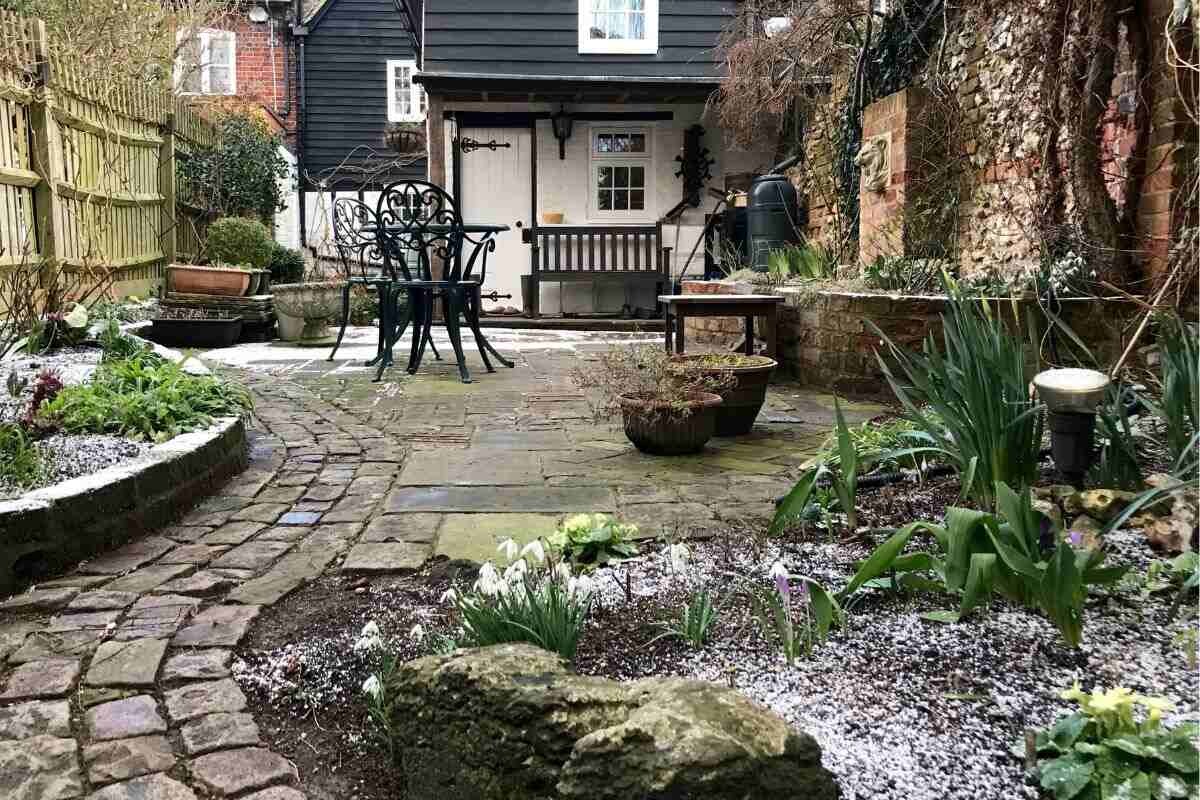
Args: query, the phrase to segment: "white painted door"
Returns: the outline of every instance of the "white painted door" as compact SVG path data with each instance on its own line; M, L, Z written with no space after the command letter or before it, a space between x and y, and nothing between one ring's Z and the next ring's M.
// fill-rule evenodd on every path
M530 273L530 247L521 241L522 228L531 224L531 172L530 157L531 137L528 129L512 128L462 128L459 139L472 139L480 143L495 142L509 147L481 148L462 153L460 161L462 195L460 202L465 222L507 224L511 230L497 235L497 249L489 256L484 291L511 294L512 298L495 304L485 301L485 309L500 305L522 307L520 276Z

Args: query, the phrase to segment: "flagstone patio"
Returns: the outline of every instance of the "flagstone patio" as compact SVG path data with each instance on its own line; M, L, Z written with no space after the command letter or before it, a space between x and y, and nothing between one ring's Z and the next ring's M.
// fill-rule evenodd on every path
M0 604L0 796L17 800L129 800L146 797L194 800L196 792L256 800L299 800L295 766L264 748L241 691L229 677L231 653L261 610L328 569L367 575L415 569L432 557L480 561L491 557L503 537L524 542L548 533L566 513L612 512L639 526L641 536L709 536L728 519L768 515L802 463L814 453L832 426L832 397L787 384L775 385L752 436L713 441L703 455L668 460L635 452L617 426L592 422L586 401L569 382L569 369L615 339L613 334L493 330L492 341L518 365L462 385L450 364L428 360L415 378L395 368L377 385L361 362L373 352L373 330L353 330L337 361L324 361L325 352L270 345L247 345L206 354L206 362L245 382L256 399L250 468L173 525ZM849 404L846 415L855 422L880 413L877 405Z

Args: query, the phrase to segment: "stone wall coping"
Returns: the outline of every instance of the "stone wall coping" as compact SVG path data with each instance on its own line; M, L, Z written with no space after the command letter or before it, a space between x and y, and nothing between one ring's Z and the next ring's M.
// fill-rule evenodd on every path
M821 289L814 291L805 288L792 286L767 287L747 282L722 280L683 280L684 288L690 284L707 285L717 285L729 288L732 293L759 295L772 294L788 298L817 295L832 298L862 299L883 298L902 301L945 302L949 300L949 296L944 294L912 295L899 293ZM1119 297L1062 297L1057 301L1070 304L1096 302L1122 304L1137 304L1135 299ZM1011 301L1012 297L990 296L981 296L967 298L980 300ZM1036 302L1036 298L1031 296L1017 296L1018 302Z

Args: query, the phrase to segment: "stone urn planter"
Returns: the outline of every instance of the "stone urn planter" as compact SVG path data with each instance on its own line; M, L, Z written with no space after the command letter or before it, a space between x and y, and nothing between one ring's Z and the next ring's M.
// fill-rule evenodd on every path
M638 450L647 454L664 456L693 454L701 451L715 432L717 411L723 401L719 395L697 391L683 405L673 405L661 401L635 396L623 396L619 398L625 434Z
M765 402L769 378L778 364L775 360L765 356L752 356L736 354L700 354L674 357L674 362L691 369L720 378L728 375L733 384L720 392L723 402L717 410L715 435L719 437L747 435L752 429L758 414Z
M278 284L271 288L279 324L279 337L285 341L295 341L303 345L322 345L332 341L327 332L327 322L341 310L342 281L293 284ZM296 320L303 320L300 330L296 331Z
M180 293L225 296L243 296L251 286L251 272L231 267L219 267L175 264L167 267L167 284L169 291Z

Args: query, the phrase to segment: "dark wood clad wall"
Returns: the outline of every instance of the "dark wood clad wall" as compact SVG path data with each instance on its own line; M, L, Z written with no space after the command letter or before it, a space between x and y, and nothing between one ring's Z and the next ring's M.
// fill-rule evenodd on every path
M357 146L364 145L386 155L381 139L387 120L386 62L390 59L413 58L412 44L403 19L391 0L332 0L332 5L316 19L305 43L305 76L307 104L304 138L304 158L307 175L315 177L338 167ZM425 178L426 163L422 160L390 178L413 177Z
M578 53L578 0L425 0L425 72L628 77L712 77L721 74L716 46L720 34L731 23L734 10L733 0L659 0L659 50L655 55L602 55Z

